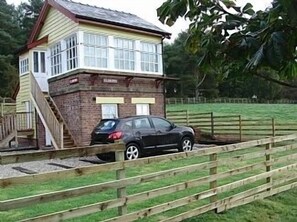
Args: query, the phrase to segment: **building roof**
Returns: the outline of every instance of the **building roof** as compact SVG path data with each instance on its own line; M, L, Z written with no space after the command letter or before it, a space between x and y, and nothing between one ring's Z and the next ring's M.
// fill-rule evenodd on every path
M152 34L169 38L171 34L135 15L128 13L112 10L94 6L87 5L70 1L71 0L45 0L44 4L42 8L39 16L36 22L29 38L25 47L20 51L24 51L47 41L47 37L42 39L38 40L38 36L43 26L50 8L54 8L67 17L77 23L82 22L101 25L106 25L121 28L128 29L137 32L144 32L148 34Z
M104 8L88 5L67 0L55 0L57 3L70 12L74 14L76 18L79 18L94 21L110 24L114 25L127 27L150 32L157 33L169 37L170 33L166 32L155 25L133 14L123 12Z

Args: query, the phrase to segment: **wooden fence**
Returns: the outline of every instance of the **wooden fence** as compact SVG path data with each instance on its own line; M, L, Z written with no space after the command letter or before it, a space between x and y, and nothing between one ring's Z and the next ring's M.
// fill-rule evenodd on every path
M212 112L208 113L198 113L190 112L186 110L179 111L167 111L167 118L172 121L178 124L186 125L199 128L201 131L209 134L213 137L223 137L223 136L227 139L238 141L245 141L253 139L257 139L262 138L266 136L275 136L286 135L291 134L297 132L297 123L276 121L278 120L271 118L247 118L240 115L216 115Z
M297 102L297 100L282 99L276 100L269 100L261 99L263 100L248 98L217 98L211 99L203 97L196 98L192 97L194 98L166 98L166 104L190 104L209 103L255 103L274 104L296 104Z
M18 113L5 115L2 117L0 117L0 142L12 133L18 131L20 132L21 131L33 130L33 113L29 112L20 112Z
M124 161L124 147L121 143L102 147L97 146L91 147L39 152L34 154L2 155L0 159L1 165L36 160L50 159L57 157L83 156L114 150L117 162L32 175L0 179L1 194L0 211L0 217L5 215L6 219L29 221L59 221L79 217L79 221L133 221L138 219L154 221L180 221L213 210L219 212L257 200L262 199L293 188L297 186L297 134L270 138L229 145L197 150L190 152L184 152L146 158L130 161ZM68 179L81 177L81 187L66 186ZM31 209L36 205L47 212L38 211L34 213ZM13 189L22 189L22 196L16 196ZM63 187L55 186L55 181L63 179ZM98 182L87 184L90 178L97 178ZM33 184L39 184L33 189L29 187ZM110 178L111 174L115 172L115 179ZM26 188L30 190L26 196ZM80 198L87 198L80 202ZM13 194L13 198L8 197ZM84 177L88 175L93 177ZM56 191L52 191L56 187Z
M0 117L8 114L12 114L16 113L16 104L14 103L0 102Z
M10 134L16 131L16 119L14 114L10 114L12 115L7 115L3 117L0 117L0 141L1 141L7 137Z

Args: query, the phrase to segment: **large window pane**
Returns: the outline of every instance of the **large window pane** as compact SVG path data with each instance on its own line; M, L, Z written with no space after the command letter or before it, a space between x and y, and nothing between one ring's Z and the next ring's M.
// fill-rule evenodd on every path
M159 59L161 55L158 54L158 45L156 44L151 43L141 42L141 70L147 72L159 72Z
M102 119L115 118L119 117L118 116L118 111L117 104L102 104L101 109L102 107Z
M38 52L33 52L33 60L34 68L34 72L37 72L35 73L39 72L39 68L38 70L39 65Z
M27 58L20 60L20 65L19 63L20 70L20 74L23 74L29 72L29 59Z
M114 56L115 62L115 67L116 69L129 70L135 70L135 41L133 40L119 38L115 38L114 40L115 50L115 58Z
M75 34L70 37L66 39L65 38L66 46L66 54L67 66L67 70L71 70L77 68L78 64L77 51L77 35Z
M62 72L61 54L61 44L60 42L50 48L50 53L51 53L50 57L51 63L51 75L53 76L58 74Z
M136 104L136 115L150 115L150 113L149 104Z
M108 54L108 37L103 35L84 33L84 43L85 53L84 57L85 65L90 67L107 68Z

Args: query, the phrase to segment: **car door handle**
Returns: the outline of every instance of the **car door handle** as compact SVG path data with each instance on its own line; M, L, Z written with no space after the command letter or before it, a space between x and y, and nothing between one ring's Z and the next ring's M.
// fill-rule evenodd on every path
M162 133L162 132L160 130L155 133L160 134Z

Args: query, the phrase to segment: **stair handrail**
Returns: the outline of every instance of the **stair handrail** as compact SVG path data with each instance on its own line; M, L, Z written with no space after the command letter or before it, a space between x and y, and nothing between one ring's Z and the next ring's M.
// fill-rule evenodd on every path
M74 141L74 145L77 146L78 143L77 142L71 131L70 131L68 126L60 111L57 106L54 100L49 96L50 97L48 97L54 106L55 106L57 113L60 117L65 126L65 129L67 129L69 133L69 136L70 134L72 140Z
M57 149L62 149L64 148L63 139L63 123L60 123L55 115L52 110L46 99L44 94L40 88L40 87L32 72L30 72L31 92L31 98L34 105L38 113L41 120L44 125L48 130L52 138L52 142L56 150Z

